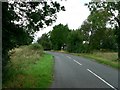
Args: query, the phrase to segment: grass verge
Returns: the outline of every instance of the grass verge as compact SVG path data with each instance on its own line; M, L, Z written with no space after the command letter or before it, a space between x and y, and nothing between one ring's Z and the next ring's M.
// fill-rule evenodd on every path
M70 54L83 57L86 58L88 58L90 60L95 60L97 62L107 65L120 70L120 64L119 66L120 62L116 59L119 58L117 56L117 52L95 52L91 54L89 53L70 53L66 51L62 51L64 50L60 51L56 51L59 52L69 54Z
M11 64L10 62L7 66L7 68L9 68L6 74L6 80L3 84L3 88L49 88L49 87L51 84L53 80L53 66L54 62L53 60L53 56L52 56L48 54L43 53L40 49L31 49L31 46L23 46L25 47L18 48L14 50L14 52L11 57Z
M75 55L85 57L85 58L89 58L90 60L94 60L98 62L112 67L118 69L120 69L120 65L118 64L119 62L117 59L117 53L111 52L95 52L92 54L83 53L79 54L73 53Z

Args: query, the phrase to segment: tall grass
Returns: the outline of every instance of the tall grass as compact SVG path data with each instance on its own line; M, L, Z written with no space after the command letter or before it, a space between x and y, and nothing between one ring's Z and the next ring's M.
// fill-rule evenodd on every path
M94 60L98 62L112 67L118 69L120 69L119 62L117 59L118 57L117 58L117 53L115 52L95 52L91 54L86 53L78 54L73 54L76 55L88 58L90 58L90 60Z
M7 66L7 68L9 68L7 73L6 74L5 79L6 77L6 81L3 82L3 88L45 88L49 87L52 81L53 67L53 57L51 55L43 53L43 50L41 46L37 44L32 44L34 45L24 46L23 46L19 48L13 49L15 50L11 51L15 53L12 53L11 57L11 61Z

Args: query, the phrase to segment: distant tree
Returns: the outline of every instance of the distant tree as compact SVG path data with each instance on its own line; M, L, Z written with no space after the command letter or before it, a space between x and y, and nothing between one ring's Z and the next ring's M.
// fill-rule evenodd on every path
M50 46L52 46L49 35L45 33L46 34L41 34L43 35L39 38L38 38L37 42L42 45L44 50L51 50L52 47Z
M83 43L84 39L83 35L79 30L75 30L74 32L74 30L70 32L67 38L68 42L67 40L67 49L69 52L80 53L78 52L83 52Z
M55 50L61 50L61 48L65 43L66 45L67 39L68 38L66 38L70 30L69 29L67 25L60 24L55 26L54 25L53 29L50 34L50 38L52 43L52 48Z

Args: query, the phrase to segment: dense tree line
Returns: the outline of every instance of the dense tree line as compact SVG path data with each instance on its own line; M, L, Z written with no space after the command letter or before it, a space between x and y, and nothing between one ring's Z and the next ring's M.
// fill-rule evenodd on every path
M118 48L117 45L116 37L115 32L115 28L109 27L107 25L108 20L109 22L110 14L103 10L99 10L95 13L90 14L86 20L83 23L80 28L79 28L75 30L70 30L67 25L60 24L53 27L53 30L48 33L49 34L49 38L48 36L46 40L43 33L41 38L38 39L39 44L40 43L42 43L42 40L47 43L52 46L49 50L51 49L55 50L59 50L63 49L63 46L67 47L64 49L68 51L68 52L81 53L91 53L96 50L103 51L117 51ZM47 47L48 46L44 44L43 47ZM39 42L40 41L41 39L41 42Z
M44 34L36 41L39 43L42 45L43 45L43 46L46 51L46 48L50 50L52 49L55 50L61 50L62 47L64 49L67 43L67 37L70 31L67 25L60 24L55 26L54 25L53 30L46 34ZM50 47L47 47L48 44Z
M88 7L91 12L87 19L85 20L79 29L75 30L70 30L68 27L67 33L65 28L61 28L61 25L61 24L58 25L54 27L52 31L50 33L49 40L51 41L52 47L51 49L57 50L61 50L64 42L66 47L65 49L70 52L82 53L86 52L89 53L95 51L93 50L106 51L118 51L118 60L120 57L120 13L120 1L116 2L115 1L111 2L102 1L98 2L94 2L94 0L93 1L86 4L84 5L88 6ZM63 25L62 25L63 27L67 27ZM67 41L64 41L65 40Z
M52 31L48 32L50 33L44 34L40 37L42 38L39 38L37 42L41 44L44 47L45 51L47 47L47 50L59 50L63 49L69 51L69 52L82 53L89 53L95 51L93 50L112 51L117 51L117 47L116 36L114 33L115 30L110 28L100 28L95 30L95 28L93 31L92 25L86 20L81 26L81 28L74 30L70 30L68 27L68 26L60 24L55 26Z

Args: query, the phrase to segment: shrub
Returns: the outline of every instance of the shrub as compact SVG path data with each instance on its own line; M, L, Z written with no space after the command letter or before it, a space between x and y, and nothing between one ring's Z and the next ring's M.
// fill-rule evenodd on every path
M31 44L30 47L29 45L30 49L35 50L42 50L43 52L43 48L40 44L36 43L33 43L35 44Z

